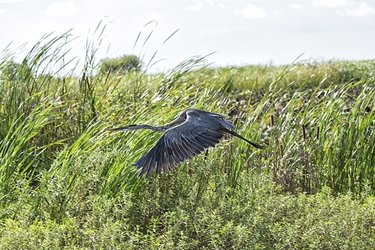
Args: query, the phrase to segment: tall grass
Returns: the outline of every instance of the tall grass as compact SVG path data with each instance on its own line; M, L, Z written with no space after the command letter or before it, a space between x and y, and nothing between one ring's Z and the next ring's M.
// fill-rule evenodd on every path
M372 103L374 102L374 93L373 78L367 81L351 82L340 85L333 84L327 87L319 86L309 91L296 91L292 94L285 93L282 97L272 102L272 106L266 109L265 114L271 115L270 134L270 144L272 151L269 162L273 173L276 180L291 189L298 187L307 192L315 192L319 186L330 186L339 193L349 189L354 192L359 192L367 182L373 183L373 174L363 175L363 173L370 173L371 165L373 161L374 153L372 145L374 135L371 131L374 124L374 115Z

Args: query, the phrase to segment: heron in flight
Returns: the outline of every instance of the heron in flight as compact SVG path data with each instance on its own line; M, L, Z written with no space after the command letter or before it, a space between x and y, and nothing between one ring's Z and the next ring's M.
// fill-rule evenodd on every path
M249 141L234 131L234 125L223 116L219 114L192 108L182 112L177 119L167 124L160 126L153 126L145 124L135 124L109 129L109 131L125 131L143 129L148 129L156 131L165 131L158 141L149 151L133 164L136 168L141 170L139 174L140 176L146 173L146 179L154 172L155 168L157 174L163 172L165 173L174 168L176 164L185 160L202 152L209 147L214 147L225 134L229 134L237 137L245 141L256 148L263 149L263 145Z

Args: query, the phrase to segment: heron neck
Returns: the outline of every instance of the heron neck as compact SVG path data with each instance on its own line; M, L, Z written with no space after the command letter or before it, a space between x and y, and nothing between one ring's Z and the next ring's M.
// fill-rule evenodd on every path
M145 129L149 129L155 131L164 131L174 126L174 124L173 123L169 123L161 126L154 126L146 124L140 124L127 127L127 129L132 130Z
M176 125L181 123L181 121L180 120L176 120L172 122L161 126L153 126L146 124L133 124L121 127L111 129L111 131L129 130L148 129L156 131L164 131Z
M172 127L173 127L178 124L176 121L160 126L149 126L149 130L150 129L157 131L164 131Z
M140 124L139 127L145 129L149 129L155 131L163 131L167 129L169 128L165 128L165 125L161 126L153 126L145 124Z

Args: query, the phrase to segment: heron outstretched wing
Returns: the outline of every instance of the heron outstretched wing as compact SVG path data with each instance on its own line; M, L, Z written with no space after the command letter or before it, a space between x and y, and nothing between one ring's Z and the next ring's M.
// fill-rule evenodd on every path
M164 133L154 146L143 156L139 160L134 163L140 171L140 175L146 174L146 178L150 176L156 168L157 175L161 172L167 172L175 167L176 164L183 161L204 151L206 148L215 146L224 135L223 131L217 130L222 126L219 122L215 123L209 122L209 124L197 114L192 111L192 113L188 114L187 119L181 124L175 127L168 129Z

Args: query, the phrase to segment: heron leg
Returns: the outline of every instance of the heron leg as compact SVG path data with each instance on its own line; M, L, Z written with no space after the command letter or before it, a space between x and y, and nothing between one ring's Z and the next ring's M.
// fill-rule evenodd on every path
M208 149L205 150L205 155L204 160L206 160L208 155Z

